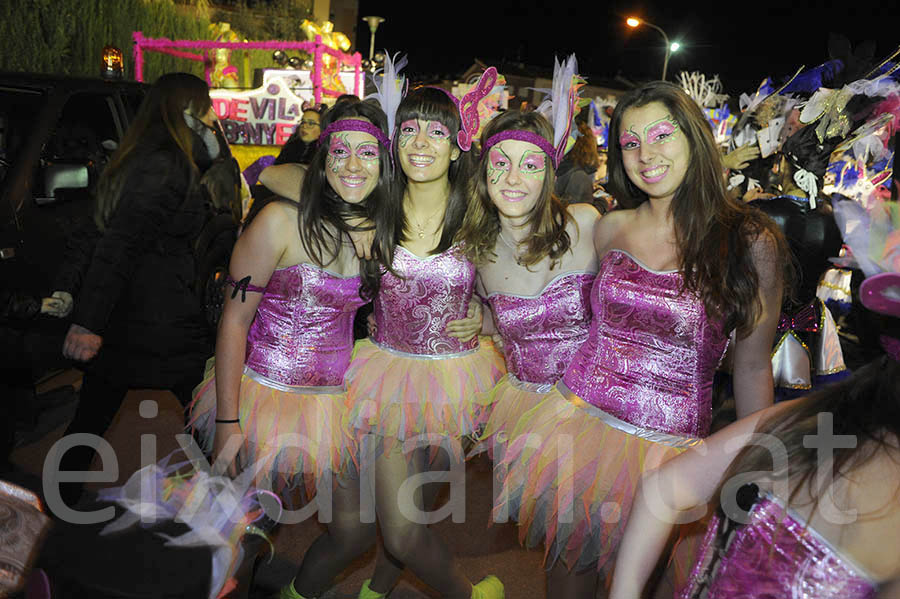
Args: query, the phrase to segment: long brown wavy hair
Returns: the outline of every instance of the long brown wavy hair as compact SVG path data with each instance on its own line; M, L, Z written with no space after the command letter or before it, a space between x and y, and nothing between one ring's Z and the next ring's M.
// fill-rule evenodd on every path
M626 173L618 140L622 118L627 110L659 101L666 106L686 136L691 155L685 176L670 205L674 225L677 250L685 289L701 297L708 315L724 317L726 330L738 329L738 335L745 336L751 332L763 312L759 294L759 277L750 248L756 240L772 240L784 290L788 290L793 279L793 268L789 250L783 235L774 222L760 211L731 198L726 190L721 157L708 122L695 102L676 85L660 81L646 84L628 93L620 99L611 118L609 152L609 187L617 201L623 208L636 208L649 197L634 185Z
M192 157L193 153L192 133L185 121L183 112L188 109L192 115L199 118L205 115L211 107L208 84L192 74L177 72L162 75L151 87L139 108L135 118L103 173L97 185L94 218L99 229L104 230L118 204L127 178L135 165L140 163L141 159L156 150L167 149L172 151L181 164L172 166L187 168L193 179L200 175Z
M591 171L594 171L598 168L600 160L597 145L596 137L591 129L585 121L578 121L575 123L580 134L577 138L573 146L568 152L567 157L577 166L583 167Z
M546 256L551 257L551 269L570 247L571 242L566 229L568 218L565 208L553 192L555 181L555 170L548 168L540 195L526 222L530 227L527 250L522 257L522 263L528 266L535 264ZM475 264L483 264L496 256L493 250L497 242L500 230L499 213L488 194L487 185L488 154L484 153L477 166L465 218L456 239L464 242L468 258ZM481 134L481 145L494 134L509 130L528 131L542 136L551 146L553 138L551 128L545 117L536 112L524 113L517 111L509 111L500 115L488 123Z

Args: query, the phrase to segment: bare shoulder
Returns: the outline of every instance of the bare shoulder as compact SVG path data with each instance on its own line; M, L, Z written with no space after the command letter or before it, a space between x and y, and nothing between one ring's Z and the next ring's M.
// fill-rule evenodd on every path
M298 208L294 203L282 201L272 201L264 207L255 217L245 233L250 233L268 235L276 235L285 239L287 233L297 228Z
M585 203L569 204L566 209L571 219L582 229L587 228L590 230L601 218L601 214L593 205Z
M636 211L633 209L624 210L618 209L604 215L599 221L594 230L594 239L596 248L606 248L615 237L633 221Z

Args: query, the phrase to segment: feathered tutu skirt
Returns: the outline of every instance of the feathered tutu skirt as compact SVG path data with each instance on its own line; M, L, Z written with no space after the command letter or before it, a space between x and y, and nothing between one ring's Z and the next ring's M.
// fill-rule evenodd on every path
M495 502L493 520L499 522L511 517L519 522L519 540L529 548L545 544L545 566L549 567L561 559L569 570L581 570L595 565L604 573L610 569L629 514L636 487L643 473L653 469L700 441L636 427L600 410L574 395L560 383L524 414L509 432L507 443L495 447L495 474L503 486Z
M356 442L347 425L346 398L343 387L292 387L272 381L245 367L241 381L239 399L239 417L244 443L239 454L239 464L242 469L253 468L258 484L265 480L277 494L302 485L308 499L312 498L318 483L325 477L345 473L357 455ZM212 450L215 432L216 396L213 358L208 361L205 380L196 388L190 410L189 424L207 454Z
M420 356L393 351L366 339L357 342L345 378L347 389L348 421L358 438L373 434L380 451L390 449L397 442L422 442L432 447L448 441L447 447L457 456L461 445L455 441L478 432L487 419L489 407L476 400L476 394L490 390L505 373L505 362L501 352L497 351L489 337L481 337L479 347L472 351L446 357Z

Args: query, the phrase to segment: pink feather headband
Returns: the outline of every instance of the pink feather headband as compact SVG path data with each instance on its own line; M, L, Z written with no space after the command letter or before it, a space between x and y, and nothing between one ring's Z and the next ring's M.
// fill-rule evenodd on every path
M495 134L486 140L481 150L480 159L484 157L491 147L505 140L511 139L531 143L537 146L550 158L554 168L558 168L557 152L550 143L543 137L533 132L511 129Z
M384 149L385 148L390 154L391 147L390 141L383 131L378 127L368 121L357 119L348 118L338 120L327 126L322 132L318 140L318 144L322 144L332 132L355 131L368 133L375 137Z

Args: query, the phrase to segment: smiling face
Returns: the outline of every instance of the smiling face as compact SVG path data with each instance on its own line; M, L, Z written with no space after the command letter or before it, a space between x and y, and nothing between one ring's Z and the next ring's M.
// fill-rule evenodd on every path
M684 180L690 160L690 150L687 137L664 103L656 101L639 107L628 108L622 117L618 140L621 150L624 169L630 181L650 198L670 200Z
M495 145L489 149L486 174L488 195L500 214L509 218L526 216L532 211L541 195L550 162L546 154L535 144L524 141L509 139Z
M409 119L400 124L397 141L401 168L411 182L428 182L447 177L451 163L459 157L460 151L452 141L450 129L439 121L426 121L419 119Z
M325 165L327 181L337 194L348 203L359 203L365 200L378 183L380 168L380 160L378 142L372 134L356 131L333 132L328 139L329 147Z
M307 111L303 113L302 118L299 124L299 136L302 141L306 143L310 143L318 139L321 133L320 122L320 116L318 112L314 111Z

